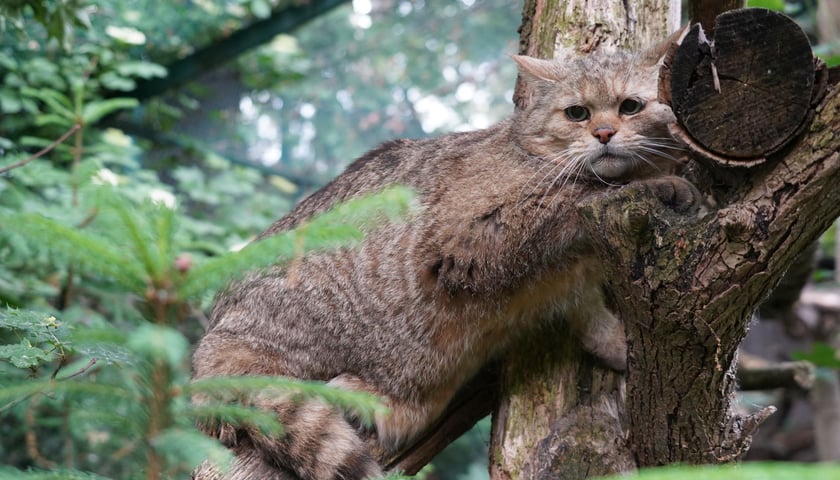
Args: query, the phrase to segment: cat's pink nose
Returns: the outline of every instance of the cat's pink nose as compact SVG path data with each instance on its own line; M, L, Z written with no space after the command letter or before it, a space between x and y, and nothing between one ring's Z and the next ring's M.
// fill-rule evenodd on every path
M611 138L616 132L613 128L609 127L598 127L593 131L593 135L598 139L600 143L605 144L609 142Z

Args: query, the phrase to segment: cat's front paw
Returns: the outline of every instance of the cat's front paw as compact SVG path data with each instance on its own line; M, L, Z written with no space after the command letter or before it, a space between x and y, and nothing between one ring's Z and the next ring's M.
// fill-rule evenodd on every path
M695 186L685 179L681 177L673 176L667 176L646 180L645 183L658 198L666 205L672 208L675 212L683 214L689 214L697 212L701 206L702 198L700 193Z

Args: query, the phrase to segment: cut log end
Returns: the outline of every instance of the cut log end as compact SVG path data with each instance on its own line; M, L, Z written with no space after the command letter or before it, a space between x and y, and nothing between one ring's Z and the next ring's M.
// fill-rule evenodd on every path
M823 64L815 60L806 36L795 22L783 14L759 8L729 11L717 17L713 40L709 40L699 24L693 26L678 47L670 49L660 74L660 99L671 106L678 121L672 132L703 158L716 165L733 166L751 166L765 162L768 157L782 149L804 130L812 117L814 105L823 95L827 78Z

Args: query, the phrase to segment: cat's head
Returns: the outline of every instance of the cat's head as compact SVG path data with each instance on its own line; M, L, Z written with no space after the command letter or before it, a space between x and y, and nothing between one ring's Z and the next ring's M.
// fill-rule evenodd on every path
M557 165L557 174L574 179L584 177L597 178L607 183L620 182L668 171L674 166L678 146L669 133L667 126L676 120L669 106L658 102L658 73L663 55L674 38L650 49L638 52L597 53L579 57L571 56L550 60L542 60L524 56L515 56L523 80L528 82L532 95L526 108L516 119L517 143L527 151Z

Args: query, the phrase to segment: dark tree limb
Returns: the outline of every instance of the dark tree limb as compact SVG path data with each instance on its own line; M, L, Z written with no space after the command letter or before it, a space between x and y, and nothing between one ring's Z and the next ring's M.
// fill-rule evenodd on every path
M761 390L768 390L780 388L803 390L808 390L813 386L815 378L815 366L809 362L796 361L776 363L760 366L746 366L739 363L737 371L737 379L740 391Z
M303 188L315 188L327 183L328 179L320 178L266 165L225 154L217 153L204 142L199 141L193 137L184 134L178 135L166 133L135 122L116 117L107 119L104 123L105 126L119 129L129 135L143 138L161 146L171 146L188 151L198 151L205 155L216 154L233 164L253 169L265 175L273 175L282 177Z
M195 79L201 74L232 60L248 50L268 42L278 34L289 32L297 28L337 6L347 2L347 0L310 0L305 2L298 2L294 5L274 12L268 18L255 22L223 39L197 50L193 53L166 66L168 73L165 78L154 78L140 81L132 92L120 93L120 96L134 97L142 101L184 84Z
M459 392L442 415L440 420L413 444L396 455L386 458L380 452L381 463L385 465L387 471L400 471L413 476L447 446L471 428L480 420L490 414L498 403L499 377L499 365L494 363L487 366Z

